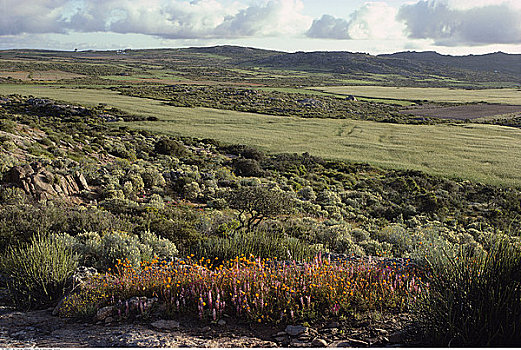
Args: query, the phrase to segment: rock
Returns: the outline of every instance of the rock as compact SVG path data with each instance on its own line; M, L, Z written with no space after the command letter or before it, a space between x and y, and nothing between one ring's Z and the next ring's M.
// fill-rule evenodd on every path
M105 318L104 323L105 321L105 325L106 324L110 323L114 321L113 317L109 316L110 317Z
M329 345L329 347L347 348L352 347L350 342L344 341L338 341Z
M396 331L388 336L389 342L392 343L401 343L404 341L404 337L405 335L403 331Z
M112 306L107 306L98 310L96 316L96 320L100 321L104 321L107 317L112 316L113 311L114 307Z
M85 283L90 278L98 273L98 271L93 267L79 266L75 271L73 275L72 276L72 280L73 288L75 288L80 285Z
M165 330L170 330L177 329L180 327L180 323L178 321L172 320L165 320L161 319L163 320L159 320L152 323L150 324L155 328Z
M309 347L309 343L305 341L296 340L292 340L290 343L290 346L293 347L297 348L302 347Z
M384 329L376 328L375 327L374 331L382 335L387 335L388 333L388 331Z
M311 344L313 348L314 347L327 347L328 345L327 341L323 339L319 338L317 338L313 340Z
M222 319L221 319L216 323L220 326L222 326L226 325L226 321Z
M286 332L282 331L281 331L277 333L276 332L275 337L286 336L287 334Z
M338 322L334 321L332 322L328 325L328 328L339 328L340 326L340 324Z
M351 347L365 347L369 346L369 343L365 341L357 339L350 338L346 338L346 339L351 345Z
M285 331L288 335L293 336L295 337L308 332L308 327L303 326L299 325L288 325L285 330Z
M78 184L80 190L84 190L89 191L90 189L90 188L83 174L79 173L80 172L75 172L75 175L76 181Z

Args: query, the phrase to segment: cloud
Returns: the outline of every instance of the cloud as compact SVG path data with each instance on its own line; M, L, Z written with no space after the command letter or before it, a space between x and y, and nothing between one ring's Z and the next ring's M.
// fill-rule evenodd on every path
M15 35L25 33L59 33L64 32L61 9L67 2L67 0L42 0L38 1L16 0L2 0L0 3L0 35Z
M412 39L433 39L436 45L445 46L499 44L521 44L521 10L507 2L471 8L451 8L448 2L436 1L422 1L413 4L401 6L396 19L405 22L408 37Z
M370 39L383 40L403 38L403 32L404 26L395 20L397 10L383 2L368 2L355 11L350 15L349 20L338 18L328 15L324 15L319 19L314 20L312 26L306 33L307 37L316 38L339 39L352 39L363 40Z
M330 15L324 15L319 19L315 19L312 24L311 28L306 32L306 35L311 38L318 38L341 39L351 39L348 32L349 28L349 22L344 19L334 17Z
M282 34L286 34L293 35L302 33L311 24L311 18L300 13L303 8L303 3L298 0L272 0L262 5L254 5L240 11L236 15L227 17L223 23L216 28L216 34L223 36L241 37L258 35L267 36Z
M0 35L12 35L26 33L106 32L121 33L132 33L152 35L168 39L226 38L279 35L279 34L290 35L303 32L311 24L311 19L301 13L303 6L301 0L262 0L249 6L237 2L224 4L223 0L150 0L144 1L132 0L1 0Z

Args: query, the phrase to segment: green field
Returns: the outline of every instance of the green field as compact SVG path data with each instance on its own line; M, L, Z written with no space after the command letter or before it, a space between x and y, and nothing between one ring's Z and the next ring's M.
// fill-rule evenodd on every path
M352 120L308 119L272 116L202 108L181 108L164 105L159 101L126 96L111 91L90 89L74 89L21 85L0 85L0 94L16 93L50 98L88 105L107 104L131 113L158 117L161 121L151 122L136 122L124 123L130 127L145 129L171 134L204 138L213 138L224 142L254 145L270 152L305 152L326 158L368 163L389 168L422 170L428 173L467 179L494 184L521 186L521 129L481 124L439 125L419 125L393 124Z
M440 88L426 88L404 87L363 86L332 86L328 87L316 87L310 89L341 95L349 95L360 96L384 99L419 100L425 100L437 102L455 102L460 103L485 101L491 103L514 104L521 104L521 90L517 89L491 89L473 90Z

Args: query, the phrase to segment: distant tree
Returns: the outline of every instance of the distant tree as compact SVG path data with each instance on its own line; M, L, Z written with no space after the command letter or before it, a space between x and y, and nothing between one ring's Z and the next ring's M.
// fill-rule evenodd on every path
M227 200L230 207L239 211L238 218L240 222L240 228L245 228L249 231L255 228L265 219L276 217L276 216L289 213L293 208L294 204L290 195L277 188L272 189L265 186L260 185L258 186L244 186L232 191L228 196Z

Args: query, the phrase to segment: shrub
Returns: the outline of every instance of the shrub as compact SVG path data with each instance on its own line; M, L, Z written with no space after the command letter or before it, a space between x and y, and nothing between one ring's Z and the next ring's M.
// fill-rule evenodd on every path
M498 242L486 253L462 246L453 254L447 252L428 254L426 260L432 271L429 290L422 299L417 311L419 319L425 331L426 339L436 345L447 346L521 346L521 250L504 240Z
M73 253L71 249L64 246L59 241L52 238L35 235L30 242L19 247L9 247L0 262L0 269L7 277L8 290L13 301L18 307L31 308L36 308L48 306L55 302L64 294L68 280L77 266L77 258Z
M316 245L310 245L294 237L283 237L279 235L262 231L256 231L254 232L236 232L228 237L211 237L198 243L192 250L193 254L198 257L213 257L217 258L221 261L231 259L237 256L254 254L259 257L265 258L278 257L282 259L287 259L306 260L316 255L322 246Z
M294 203L288 193L284 192L277 188L272 189L266 186L253 186L249 187L241 187L238 189L230 192L227 198L230 207L239 211L238 219L243 227L250 231L254 228L259 225L262 220L284 214L288 213L293 210Z
M57 236L62 245L70 247L78 254L78 258L81 263L86 266L93 266L99 270L106 270L115 266L118 261L126 261L133 266L139 266L141 261L151 259L155 256L165 258L176 256L178 251L174 243L165 238L161 238L150 232L145 232L139 237L135 235L119 231L115 231L101 235L95 232L87 232L74 237L65 234Z
M173 257L177 255L178 251L174 243L167 239L159 237L153 233L146 231L141 236L141 242L145 245L149 247L153 255L145 258L151 259L155 256L162 257Z
M164 138L160 140L156 143L154 151L159 154L174 156L178 157L181 156L185 155L187 152L185 147L180 143L176 141L169 139Z
M233 162L234 171L238 176L255 177L262 176L264 172L257 161L253 159L235 159Z

